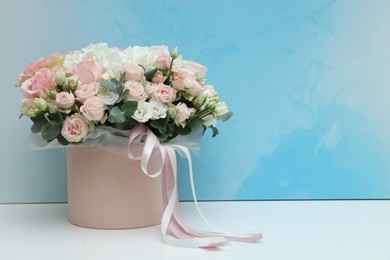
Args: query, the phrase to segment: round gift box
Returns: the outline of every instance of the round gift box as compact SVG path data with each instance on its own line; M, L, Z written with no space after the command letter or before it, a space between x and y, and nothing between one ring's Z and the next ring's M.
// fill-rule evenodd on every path
M152 178L144 174L141 169L140 161L127 158L126 147L112 147L109 149L98 147L72 147L67 149L68 183L68 219L70 223L82 227L104 229L122 229L143 227L160 224L163 212L161 176ZM148 167L151 171L155 171L161 164L160 159L152 157ZM141 152L141 145L139 151L136 152Z

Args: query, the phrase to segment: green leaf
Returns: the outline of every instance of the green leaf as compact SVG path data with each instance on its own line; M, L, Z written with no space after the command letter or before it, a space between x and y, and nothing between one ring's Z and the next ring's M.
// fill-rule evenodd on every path
M192 130L191 128L186 126L187 127L182 128L184 127L179 126L175 126L175 130L174 128L175 132L176 132L181 135L186 135L190 134Z
M54 139L60 134L61 128L59 123L55 122L46 122L46 123L42 125L41 132L42 138L45 140L50 141Z
M159 118L161 119L151 121L150 125L154 128L158 130L160 134L167 134L165 133L170 132L168 128L167 127L169 120L169 118L167 117L163 118Z
M118 107L113 107L110 111L108 118L108 121L111 123L121 123L125 122L126 118L123 111Z
M58 113L53 115L56 119L57 122L61 125L63 124L64 118L62 114L63 113L58 112Z
M115 123L115 128L122 130L127 130L133 128L138 122L132 118L126 118L126 121L122 123Z
M116 85L120 84L119 83L119 81L117 79L113 78L112 77L111 82L112 82Z
M127 89L117 98L116 103L122 102L121 101L126 97L127 97L128 94L130 90L128 89Z
M197 128L202 126L203 124L203 120L200 118L195 116L194 118L193 116L187 124L188 127L193 128Z
M124 73L120 75L120 79L117 84L118 85L122 85L126 80L125 81L126 76L125 78L125 73Z
M107 80L102 80L104 81L100 81L100 85L101 85L106 88L110 90L115 91L117 90L117 86L114 82Z
M211 125L211 126L208 127L211 129L212 129L213 133L212 137L214 137L218 135L219 133L217 128Z
M145 74L144 74L146 78L146 80L150 82L154 76L157 71L157 70L158 69L155 68L151 69L145 72Z
M219 120L226 121L232 117L233 113L230 111L222 115L217 118Z
M133 116L138 107L138 102L136 101L126 101L121 105L121 109L123 110L125 115L128 117L129 117Z
M64 138L60 133L57 137L57 141L61 144L64 145L68 145L70 142Z
M32 126L31 127L31 132L33 133L37 133L41 132L41 129L44 123L45 124L47 122L45 118L41 117L39 117L39 120L35 120Z

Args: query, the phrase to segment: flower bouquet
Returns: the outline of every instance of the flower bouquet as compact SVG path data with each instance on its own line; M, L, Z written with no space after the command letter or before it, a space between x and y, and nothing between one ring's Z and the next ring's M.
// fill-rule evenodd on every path
M23 74L20 75L19 84L23 94L21 111L23 115L30 117L33 122L31 129L33 133L41 133L42 138L49 142L55 139L61 144L66 145L70 143L82 143L84 138L100 126L106 126L122 130L130 129L140 124L147 126L161 141L167 142L179 135L187 135L191 133L192 129L201 127L213 129L213 136L218 134L216 123L218 119L227 120L232 114L228 109L225 103L221 102L213 86L205 82L207 68L195 62L183 60L181 56L177 56L177 48L170 54L166 46L139 47L129 47L125 49L111 48L104 44L92 44L80 51L75 51L64 55L56 53L46 58L42 58L28 65Z
M252 234L244 237L199 233L186 226L180 213L177 191L177 173L175 151L180 150L188 160L190 175L192 181L192 168L191 157L185 142L175 142L179 137L188 136L197 129L204 130L211 128L213 137L219 133L216 127L217 120L225 121L233 116L225 103L221 101L212 85L206 83L206 67L193 61L184 60L177 53L177 47L170 54L166 46L112 48L104 43L90 45L80 51L75 51L64 54L56 53L46 58L42 58L30 64L20 76L17 86L21 88L23 96L21 103L21 116L28 116L33 122L31 131L43 141L39 146L46 147L76 147L95 146L99 139L109 140L113 136L127 141L126 155L128 161L140 160L139 168L150 177L158 177L162 174L162 197L164 212L161 223L161 228L165 241L176 245L196 247L219 246L230 240L247 241L256 241L261 238L261 234ZM158 156L160 164L151 174L149 167L154 156ZM68 159L80 157L90 153L85 151L71 155L68 148ZM70 169L80 161L70 166L68 160L68 179ZM106 160L95 157L94 162ZM133 148L141 146L141 151ZM110 160L116 160L114 155ZM76 182L89 182L80 180Z

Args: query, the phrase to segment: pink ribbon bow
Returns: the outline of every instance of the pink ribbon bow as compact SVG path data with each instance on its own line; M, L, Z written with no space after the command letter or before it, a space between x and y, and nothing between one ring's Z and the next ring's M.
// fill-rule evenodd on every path
M151 177L157 177L162 173L162 190L163 202L165 210L161 222L161 231L164 239L167 243L184 247L199 247L203 248L210 247L215 247L227 244L229 241L248 242L257 242L262 238L262 234L258 232L242 235L231 235L219 229L210 223L204 216L199 207L196 196L193 178L191 155L187 147L176 144L161 143L149 128L142 124L135 127L130 134L127 153L130 159L141 160L141 167L144 173ZM185 155L188 162L192 192L196 208L202 220L218 233L208 233L193 231L185 222L181 213L179 205L177 185L177 173L176 150L182 151ZM154 173L149 173L148 169L148 165L151 155L158 151L161 156L162 167ZM142 154L134 155L131 149L133 145L139 145L139 140L144 140L143 145Z

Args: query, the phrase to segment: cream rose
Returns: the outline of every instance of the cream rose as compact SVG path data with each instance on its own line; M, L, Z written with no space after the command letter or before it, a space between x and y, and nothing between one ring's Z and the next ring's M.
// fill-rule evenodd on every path
M76 100L80 101L78 102L84 103L86 99L87 99L98 94L99 88L99 87L98 83L91 83L89 84L83 84L77 87L76 91L75 89Z
M89 130L89 125L88 123L82 115L78 114L75 114L71 116L66 118L63 125L61 132L62 135L67 141L72 142L79 142L88 134Z
M63 92L58 93L56 96L56 102L59 107L63 109L69 109L73 106L75 102L75 98L73 94L73 93L63 91Z
M101 120L104 116L105 110L103 100L98 97L89 97L80 108L81 113L82 113L87 120L92 121L97 121Z

